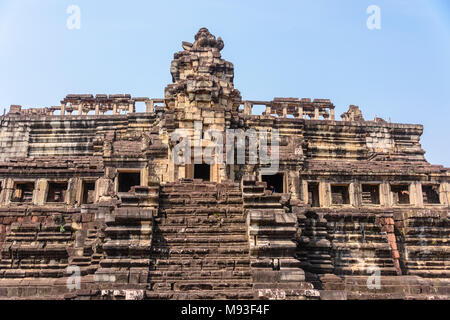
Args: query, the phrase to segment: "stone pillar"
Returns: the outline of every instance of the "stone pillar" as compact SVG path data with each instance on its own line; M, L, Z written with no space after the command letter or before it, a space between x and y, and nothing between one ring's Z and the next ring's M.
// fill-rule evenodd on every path
M251 115L252 113L252 109L253 105L250 102L246 101L244 103L244 114L247 115Z
M60 113L62 116L66 114L65 113L66 104L63 103L61 106L61 110Z
M128 111L129 113L133 113L135 112L135 108L134 103L130 103L129 106Z
M4 193L4 201L3 203L7 205L11 203L11 199L14 191L14 181L12 178L8 178L6 179L5 180L5 186L3 191Z
M330 120L333 120L334 122L335 118L335 112L334 108L331 108L330 111Z
M99 104L95 104L95 115L99 115Z
M38 179L35 184L35 189L33 195L33 203L37 205L43 205L45 204L48 190L48 180L46 179Z
M215 182L220 183L219 168L219 164L217 163L213 163L215 164L211 164L210 169L210 180L211 182Z
M392 198L390 190L390 186L388 182L383 182L380 186L380 205L384 207L391 207L392 205Z
M287 180L287 186L286 193L290 193L291 194L293 199L297 199L300 200L301 198L302 189L301 187L299 174L299 170L292 171L290 170L286 172Z
M271 113L271 105L266 105L266 112L265 110L266 114L266 115L270 115Z
M74 205L77 201L78 197L78 192L81 188L81 180L77 178L70 178L68 182L65 200L65 203L69 205Z
M145 102L146 106L146 112L149 113L153 113L154 111L154 104L153 100L150 100Z
M414 206L417 200L417 189L415 183L410 183L408 184L409 198L409 204Z
M319 120L320 118L319 108L317 107L315 107L314 112L314 118L315 120Z
M299 118L302 119L303 117L303 107L298 107Z
M1 188L0 195L0 204L4 204L5 202L6 188L4 187L6 183L6 179L4 180L0 180L1 182L2 190Z
M140 174L141 186L149 186L149 169L150 168L146 167L142 169L141 168Z
M320 207L330 207L332 203L331 198L331 187L330 183L324 182L319 182L319 199Z
M287 116L287 110L288 106L285 104L282 105L283 118L286 118Z
M188 171L186 167L188 165L183 165L185 166L178 166L178 174L176 178L177 179L186 179L187 177L187 171Z
M409 187L410 193L410 204L414 205L416 207L422 207L424 206L423 201L422 186L420 182L414 182L410 184L410 189Z
M82 109L83 105L81 104L79 104L78 107L78 115L82 115Z
M75 185L76 185L75 190L76 188L75 197L75 202L79 204L82 204L83 198L83 180L79 178L76 178ZM70 185L70 180L69 183ZM69 190L69 187L68 188Z
M301 199L304 204L307 204L309 200L308 187L308 182L306 180L302 180L301 183Z
M440 202L441 204L449 206L450 202L450 192L449 183L444 182L440 184L439 193Z
M113 105L113 114L116 115L117 113L117 105L115 102Z
M171 148L169 148L168 153L167 164L168 162L167 169L167 181L173 182L174 180L175 182L175 172L177 169L174 162L172 158L173 149Z
M189 164L186 164L184 165L185 169L185 178L188 179L193 179L194 175L194 168L195 168L193 163Z
M349 196L350 204L355 207L359 207L361 204L361 200L360 202L361 196L361 185L358 183L352 182L354 183L350 183L349 188Z

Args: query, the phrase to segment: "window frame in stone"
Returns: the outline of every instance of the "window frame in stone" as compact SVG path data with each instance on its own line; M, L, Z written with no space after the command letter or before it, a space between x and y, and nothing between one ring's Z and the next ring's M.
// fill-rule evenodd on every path
M32 204L34 199L34 195L36 191L36 181L34 180L15 180L17 181L13 181L13 186L12 193L10 198L10 202L12 203L19 204L23 203L26 204ZM24 194L22 193L20 200L18 201L15 200L15 193L17 189L17 185L26 185L28 184L33 185L33 187L31 195L31 200L29 201L23 201Z
M114 182L115 182L115 189L116 193L126 193L130 191L122 192L124 191L119 191L120 189L120 174L139 174L139 186L142 186L143 177L142 176L142 171L144 171L140 168L118 168L117 171L117 175Z
M330 183L330 187L331 205L334 206L351 206L350 186L350 183ZM333 192L333 188L335 187L342 188L342 187L346 188L347 192L347 202L344 202L344 196L343 199L343 203L334 203L333 198L333 194L336 192Z
M429 205L441 205L440 192L440 184L436 183L426 183L421 185L421 189L422 193L423 204L428 206ZM436 193L437 197L437 202L428 202L428 194L426 195L427 197L427 201L425 201L425 188L429 188L430 187L436 187L437 189Z
M92 179L81 179L81 194L80 203L83 204L91 204L95 203L95 198L96 184L96 180ZM85 203L85 189L86 185L90 185L88 184L93 184L94 186L94 190L93 188L94 194L94 198L92 202L93 203L91 203L87 201ZM89 197L87 194L87 198Z
M320 202L320 183L316 181L307 181L307 203L313 208L317 208L321 207ZM310 197L310 186L313 186L314 184L314 187L317 187L317 195L318 196L314 197L312 191ZM314 204L313 198L317 198L317 206L312 205Z
M264 175L260 174L260 181L263 182L269 182L264 180L268 178L264 178L267 177L281 176L281 192L276 192L282 194L286 193L287 187L286 180L286 176L287 176L285 172L281 172L281 171L273 175ZM267 183L266 190L271 190L269 184L270 183Z
M45 203L52 204L62 204L60 205L66 204L67 201L68 191L69 184L67 180L52 180L47 182L47 188L45 196ZM62 192L63 196L62 201L49 201L49 197L51 194L52 189L52 185L65 185L65 190L63 187Z
M192 178L195 179L201 179L205 182L211 182L212 180L212 173L213 175L212 169L212 165L205 163L198 164L194 163L192 166L192 168L186 168L186 170L190 170L189 169L193 170L192 174ZM204 172L208 177L209 178L205 179L202 177L195 176L197 175L199 171L202 172Z
M390 195L392 200L393 206L408 206L412 204L411 201L411 184L409 183L391 183L390 186ZM398 197L396 202L396 199L393 193L397 193L398 195L398 191L394 192L393 188L397 188L402 187L406 186L408 190L408 203L401 203Z
M365 183L361 183L361 205L364 206L380 206L381 204L381 183L377 183L363 182ZM373 194L369 191L364 191L364 187L375 187L377 192L378 202L379 203L374 203L373 200ZM364 202L364 193L367 193L365 192L370 192L371 203Z
M4 187L6 183L6 180L4 179L0 179L0 203L3 203L3 190L5 189Z

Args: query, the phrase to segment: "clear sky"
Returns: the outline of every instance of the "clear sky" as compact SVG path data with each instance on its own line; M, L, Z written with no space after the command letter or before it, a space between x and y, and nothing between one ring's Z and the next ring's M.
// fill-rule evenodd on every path
M372 119L375 115L394 122L423 124L425 129L422 141L428 162L450 166L450 0L345 0L261 1L243 0L165 1L133 0L123 1L101 0L0 0L0 111L12 104L20 104L27 107L39 107L59 105L61 99L70 93L129 93L134 96L163 97L165 87L171 80L169 69L174 52L181 50L181 41L193 42L193 37L200 27L206 27L214 34L223 38L225 45L222 56L235 64L235 87L240 90L244 100L270 100L274 97L290 97L329 98L336 106L337 116L347 110L350 104L359 105L366 119ZM368 30L366 23L370 15L365 10L371 5L377 5L381 11L381 30ZM71 5L78 5L81 11L80 30L67 29L67 8Z

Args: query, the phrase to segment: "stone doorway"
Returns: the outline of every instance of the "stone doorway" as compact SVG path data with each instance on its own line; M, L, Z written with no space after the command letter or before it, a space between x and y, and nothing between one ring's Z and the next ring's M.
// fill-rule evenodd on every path
M262 181L267 183L267 190L270 190L276 193L283 193L285 192L284 187L284 174L280 173L273 175L263 175L261 179L262 179Z
M118 179L118 192L129 192L133 186L141 186L140 171L136 171L134 172L119 172Z
M211 166L207 164L195 164L194 169L194 179L201 179L204 181L211 181Z

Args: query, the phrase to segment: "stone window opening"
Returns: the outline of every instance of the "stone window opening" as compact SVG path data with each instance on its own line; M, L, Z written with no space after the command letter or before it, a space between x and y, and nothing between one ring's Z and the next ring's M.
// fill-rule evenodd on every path
M391 190L393 197L394 204L410 204L410 198L409 187L406 183L405 185L391 185Z
M362 204L365 205L379 205L380 203L380 198L379 185L369 184L363 184L362 187Z
M46 202L57 203L64 203L66 199L66 195L68 186L68 182L49 182Z
M349 186L347 185L333 185L331 186L332 204L335 205L345 205L350 204L349 190Z
M118 192L126 193L131 191L132 186L141 186L140 171L127 171L125 172L119 172L118 179Z
M135 104L135 112L139 113L144 112L146 112L146 105L145 101L136 101Z
M93 204L95 200L95 182L93 181L83 181L82 186L82 204Z
M201 179L204 181L210 181L211 175L211 169L210 165L206 164L195 164L194 169L194 179Z
M261 178L263 182L266 182L266 189L271 191L275 193L284 193L284 174L280 173L278 173L274 175L263 175Z
M426 204L440 204L439 191L439 185L422 185L423 203Z
M33 199L33 195L35 184L32 182L18 182L20 183L15 183L12 197L11 202L31 203Z
M308 182L308 204L312 207L320 207L319 196L319 184L314 182L310 182L309 184Z

